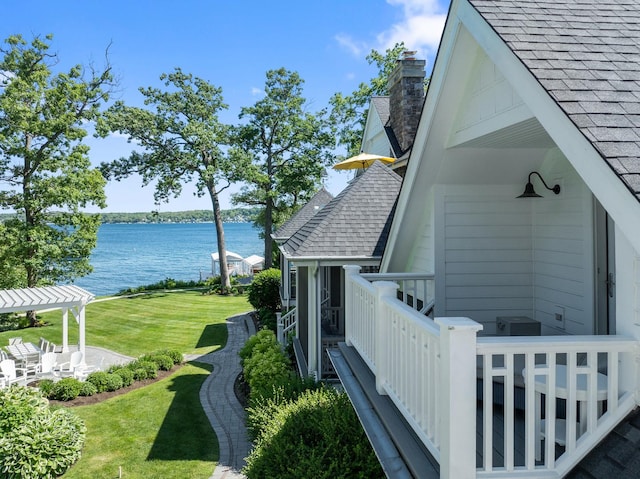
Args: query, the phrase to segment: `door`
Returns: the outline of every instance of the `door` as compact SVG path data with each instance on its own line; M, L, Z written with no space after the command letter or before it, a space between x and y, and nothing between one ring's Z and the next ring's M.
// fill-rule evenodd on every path
M594 334L602 335L615 334L615 247L614 224L606 211L598 201L595 199L595 241L596 263L596 315L594 329Z

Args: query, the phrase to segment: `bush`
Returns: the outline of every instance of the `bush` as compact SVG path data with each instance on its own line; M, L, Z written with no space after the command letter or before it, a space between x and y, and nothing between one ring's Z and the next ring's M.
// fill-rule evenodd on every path
M148 379L148 375L146 370L143 368L136 368L131 370L133 374L133 377L135 381L139 381L143 380Z
M267 308L263 308L258 311L258 315L259 319L261 325L270 330L276 332L277 330L277 317L275 312Z
M107 378L106 391L115 391L123 387L123 380L121 376L112 372L111 374L107 374Z
M280 384L273 386L271 395L262 395L251 399L250 406L247 410L247 426L249 435L252 441L261 435L267 425L272 419L281 405L296 399L305 391L310 390L317 389L323 386L312 377L302 378L297 375Z
M295 401L285 403L275 410L271 420L267 422L247 460L247 465L243 471L249 479L270 477L287 478L309 477L318 478L352 477L385 477L347 396L330 388L322 388L316 390L303 392Z
M14 385L8 388L0 389L0 437L13 430L17 429L24 423L28 422L44 408L47 406L47 401L37 389L21 387Z
M278 345L276 337L272 330L264 329L259 331L254 335L249 338L239 352L243 364L246 359L259 352L268 349L273 345L277 346Z
M272 268L270 268L255 275L253 281L248 289L248 299L250 304L257 310L265 308L274 312L278 310L280 306L280 270Z
M38 388L44 397L49 397L54 384L53 380L49 379L41 379L38 383Z
M48 407L44 406L35 415L15 428L0 436L0 469L2 477L21 478L55 478L61 476L74 463L80 458L82 448L84 444L86 429L83 422L69 410L61 408L52 412Z
M122 367L112 372L121 377L122 381L122 387L126 387L131 385L134 381L134 372L130 369Z
M97 392L100 393L107 391L108 379L108 373L101 371L96 371L89 374L86 379L86 382L93 384L96 388Z
M247 341L240 352L244 378L250 388L251 397L268 396L272 394L273 385L282 384L289 380L294 374L290 367L290 360L282 351L272 331L268 330L262 330Z
M50 397L57 400L64 401L68 401L77 398L80 392L82 385L80 381L74 378L64 378L57 382L53 385Z
M165 350L160 350L155 352L154 354L160 355L164 355L169 356L172 360L174 364L181 364L184 360L182 352L176 349L163 349Z
M89 382L86 381L81 384L81 387L79 395L87 397L90 396L97 394L97 389L95 385Z
M156 364L158 369L163 371L167 371L171 370L174 364L173 359L167 355L153 353L148 355L142 356L141 359L146 361L150 361Z

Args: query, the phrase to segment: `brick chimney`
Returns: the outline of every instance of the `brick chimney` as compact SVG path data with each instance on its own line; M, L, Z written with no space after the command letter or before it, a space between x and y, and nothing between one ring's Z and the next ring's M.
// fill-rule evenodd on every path
M388 80L390 119L390 125L396 137L403 152L412 146L415 136L424 99L425 60L416 60L413 52L403 52L402 58L398 60L396 68L391 74Z

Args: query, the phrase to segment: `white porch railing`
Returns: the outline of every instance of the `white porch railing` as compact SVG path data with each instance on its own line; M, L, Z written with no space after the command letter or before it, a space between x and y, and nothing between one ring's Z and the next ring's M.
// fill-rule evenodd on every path
M367 273L360 276L369 281L391 281L397 283L400 299L404 303L423 314L427 313L432 309L434 302L434 274L430 273Z
M299 329L297 312L297 308L295 307L286 312L283 316L281 313L277 313L277 337L279 344L286 345L288 334L291 331L295 329L295 336L298 337L299 335Z
M386 281L370 283L358 274L359 266L346 266L346 342L356 349L375 375L377 392L389 396L440 465L442 478L562 477L634 407L637 384L625 384L620 378L637 378L638 341L618 336L526 337L476 338L481 325L467 318L428 318L397 299L397 284ZM477 386L481 382L483 395L482 420L477 431ZM542 417L555 418L562 412L556 409L556 398L563 399L567 409L562 420L542 421ZM502 407L494 405L494 391L497 385L503 389ZM515 393L519 391L524 397L524 412L516 411ZM514 433L518 420L525 433L517 438ZM556 443L564 443L564 452L556 458ZM502 420L504 424L502 435L493 432ZM476 461L476 445L481 452L482 463ZM482 434L482 444L476 444L477 432ZM633 368L630 374L619 374L624 368ZM502 460L494 463L495 452ZM557 388L547 388L545 384L556 384ZM540 447L544 435L544 450Z

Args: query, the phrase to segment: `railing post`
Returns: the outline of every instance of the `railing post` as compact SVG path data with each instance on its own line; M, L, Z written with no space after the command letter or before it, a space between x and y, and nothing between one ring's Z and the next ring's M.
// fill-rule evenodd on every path
M352 345L351 341L352 335L352 329L351 325L353 320L353 304L354 300L353 295L353 289L352 284L353 276L358 275L362 267L355 265L344 265L343 268L345 272L345 341L348 346Z
M440 477L444 479L470 479L476 476L476 334L483 328L480 324L468 318L445 318L435 318L436 323L440 325L440 351L441 359L440 390L442 409L440 419L441 423L440 460Z
M277 338L278 342L282 345L284 345L284 335L283 331L284 327L282 321L282 316L281 312L277 312L276 314L277 322Z
M387 394L384 387L387 377L387 364L391 359L388 354L389 348L389 340L388 327L391 318L385 316L385 310L382 306L383 298L396 299L398 284L390 281L381 281L372 283L377 292L376 296L375 317L374 325L375 329L374 344L374 362L376 366L376 372L375 376L376 390L379 394L383 395Z

